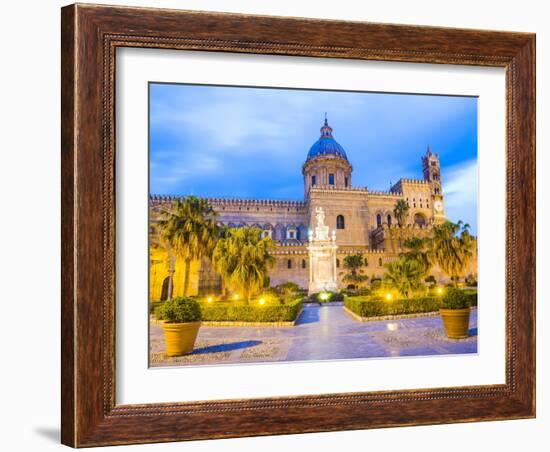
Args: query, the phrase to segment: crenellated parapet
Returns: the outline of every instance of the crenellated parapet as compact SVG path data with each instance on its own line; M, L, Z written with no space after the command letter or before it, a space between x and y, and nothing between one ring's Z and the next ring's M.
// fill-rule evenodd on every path
M390 225L384 222L380 227L387 231L388 230L396 231L405 234L409 233L410 231L422 229L423 230L432 229L433 225L432 224L420 225L416 223L408 224L401 226L394 224Z
M355 192L368 193L369 191L367 187L360 187L356 186L350 187L352 186L345 187L330 185L318 185L310 187L310 193L317 192L344 192L348 193L351 192Z
M302 242L301 245L297 245L287 244L278 243L276 247L271 250L271 254L276 256L279 255L296 255L307 254L308 250L307 249L308 242ZM339 248L337 252L337 256L346 255L354 255L359 254L365 257L373 256L374 257L380 257L385 255L388 251L381 249L369 249L361 248L355 249L351 248L345 249Z
M273 200L251 199L225 198L206 198L209 203L213 206L227 206L260 207L292 208L297 209L302 209L306 207L306 203L304 201L284 200Z
M426 180L420 179L415 179L401 178L399 181L392 185L389 192L400 194L402 195L404 192L404 185L406 185L413 189L416 187L421 188L430 188L430 182Z
M369 191L369 196L378 197L386 197L398 199L402 197L402 193L396 193L389 191Z
M237 207L241 206L246 207L267 207L290 208L305 208L307 204L303 201L285 200L253 199L231 198L215 197L210 198L205 198L213 207L218 206L233 206ZM178 201L182 201L187 197L183 196L159 195L150 195L150 202L153 204L169 203Z

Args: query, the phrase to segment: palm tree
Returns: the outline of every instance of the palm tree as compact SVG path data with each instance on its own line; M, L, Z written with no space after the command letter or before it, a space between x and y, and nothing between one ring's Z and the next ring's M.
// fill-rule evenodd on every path
M408 212L410 208L407 202L406 201L401 199L397 201L394 207L393 212L399 226L399 228L403 226L407 218Z
M431 259L429 245L430 240L426 238L416 237L412 237L405 240L403 244L406 251L400 253L400 257L409 260L416 261L422 269L422 276L426 276L431 267Z
M348 272L343 276L343 281L358 285L368 279L368 276L362 274L362 268L364 265L364 257L360 254L355 254L344 257L343 266Z
M184 295L188 295L191 262L212 254L217 238L217 227L215 223L215 212L206 200L193 196L188 196L182 201L178 200L172 208L163 213L163 217L158 224L161 240L168 245L167 249L175 255L184 259L185 265L183 288Z
M459 278L463 273L472 255L472 251L474 239L469 232L469 225L462 222L454 223L447 221L444 224L433 226L433 234L431 242L431 253L433 262L438 264L441 269L449 276L455 285Z
M264 287L268 279L268 272L274 263L274 259L268 252L275 246L275 242L267 237L261 238L261 229L250 227L228 229L226 236L219 239L214 250L212 260L214 269L222 276L225 284L229 289L243 294L244 298L247 303L252 295Z
M417 261L413 260L408 260L404 258L401 258L397 260L386 264L386 272L384 275L384 282L393 288L397 290L407 298L413 290L417 289L421 285L420 281L423 271L421 264Z

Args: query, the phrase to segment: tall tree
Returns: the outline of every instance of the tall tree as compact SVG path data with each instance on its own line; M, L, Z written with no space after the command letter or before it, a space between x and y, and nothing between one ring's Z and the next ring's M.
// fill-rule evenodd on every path
M417 262L420 266L422 270L422 277L427 275L431 267L430 250L429 251L430 239L418 237L410 237L404 241L403 245L406 251L400 253L400 257Z
M217 240L217 227L215 223L216 214L207 200L193 196L188 196L182 201L178 200L172 207L164 212L158 224L162 240L169 244L169 248L174 255L183 259L185 263L183 286L183 294L188 296L191 262L205 257L210 257Z
M362 268L365 264L363 256L360 254L353 254L345 257L343 262L343 266L347 271L343 277L343 281L358 285L364 282L368 279L368 276L362 274Z
M397 201L394 207L393 212L399 226L400 227L401 227L405 224L408 214L410 208L407 202L406 201L401 199Z
M274 262L274 258L270 254L270 249L274 248L275 242L268 237L262 238L260 229L252 227L245 227L241 228L233 228L228 230L225 237L219 239L214 250L212 260L214 268L222 277L226 286L230 289L243 294L245 301L249 301L251 296L263 288L268 280L268 273Z
M447 221L444 223L433 227L433 234L431 242L431 250L432 258L446 274L450 276L455 285L466 268L473 254L473 248L474 240L469 231L469 225L462 222L454 223Z
M423 269L420 263L414 260L409 260L404 258L400 258L397 260L386 264L386 272L384 275L384 282L391 287L395 289L407 298L410 295L412 291L418 288L421 284L420 279L423 273Z

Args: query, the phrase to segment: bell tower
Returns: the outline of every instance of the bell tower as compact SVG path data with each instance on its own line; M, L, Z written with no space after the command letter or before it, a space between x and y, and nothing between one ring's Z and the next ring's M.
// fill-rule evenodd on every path
M422 158L423 175L425 181L429 182L431 190L431 198L432 210L435 223L441 223L445 221L444 202L441 178L440 163L438 154L432 153L429 144L426 153Z

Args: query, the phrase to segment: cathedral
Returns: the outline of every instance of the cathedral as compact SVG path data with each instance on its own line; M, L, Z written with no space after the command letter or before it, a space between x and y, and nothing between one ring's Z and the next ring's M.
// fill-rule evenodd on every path
M433 225L445 221L444 198L441 179L439 157L428 149L422 157L422 179L401 179L387 191L376 191L353 185L353 167L343 147L336 140L326 117L318 139L311 147L302 166L304 193L303 200L292 201L207 198L217 215L218 224L233 227L253 226L262 230L262 235L271 237L278 245L272 252L276 262L269 275L271 287L291 280L305 289L310 289L311 280L309 243L316 220L316 213L321 213L334 242L335 282L338 288L345 288L343 262L347 255L362 254L365 260L364 274L371 280L383 277L386 263L396 259L401 251L403 240L413 236L428 236ZM173 296L182 295L183 261L167 256L163 250L152 247L150 253L150 300L166 299L168 278L173 275ZM190 294L218 293L222 282L206 259L191 264ZM150 195L150 218L153 225L163 208L179 198L171 196ZM399 200L406 202L409 207L406 223L399 226L394 215L394 207ZM431 272L440 282L449 279L435 267ZM477 274L477 255L473 256L468 273Z

